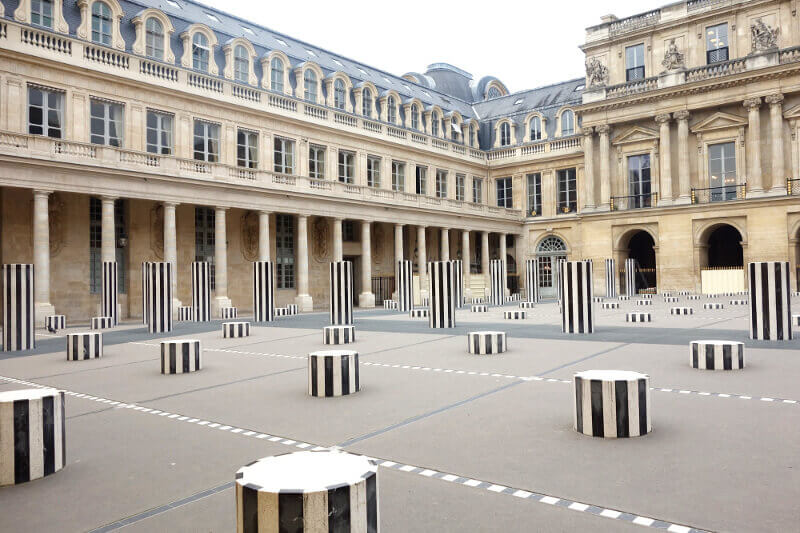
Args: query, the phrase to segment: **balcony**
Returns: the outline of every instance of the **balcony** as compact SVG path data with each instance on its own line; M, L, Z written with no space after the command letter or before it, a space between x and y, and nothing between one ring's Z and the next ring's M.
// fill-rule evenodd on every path
M645 194L622 196L612 196L610 199L610 211L620 211L653 207L657 205L658 199L658 193L655 192Z
M691 204L705 204L719 202L739 200L744 200L746 196L746 183L719 187L701 188L691 188Z
M487 152L487 157L490 166L500 166L525 160L545 159L553 155L563 156L573 153L577 154L582 152L581 141L581 135L573 135L573 136L537 142L516 147L511 147L498 149Z

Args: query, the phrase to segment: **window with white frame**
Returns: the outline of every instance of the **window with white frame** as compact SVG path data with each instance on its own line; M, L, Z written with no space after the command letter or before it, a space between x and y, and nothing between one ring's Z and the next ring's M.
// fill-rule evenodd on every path
M277 92L284 92L284 64L282 59L278 57L273 57L270 63L270 90Z
M644 48L644 44L637 44L637 45L626 47L625 51L626 61L626 81L631 81L640 80L645 78Z
M196 119L194 121L194 159L200 161L215 163L219 161L220 151L220 125Z
M345 110L346 100L346 93L344 80L338 79L334 80L334 107L341 110Z
M202 32L197 32L193 35L192 42L192 57L193 69L204 72L208 72L209 70L210 50L208 38Z
M53 25L53 4L52 0L31 0L31 22L32 24L52 29Z
M650 158L650 154L641 154L628 157L628 173L629 193L630 197L629 207L634 208L651 207L651 179Z
M395 191L405 191L405 170L406 166L405 163L397 161L392 161L392 189Z
M431 134L435 137L439 137L440 133L440 120L438 114L434 112L431 117Z
M392 124L396 123L397 114L395 98L393 96L389 96L387 100L387 122L392 123Z
M237 45L234 50L234 79L239 82L244 83L249 83L250 69L250 60L249 53L245 47L241 45Z
M541 215L542 206L541 205L542 198L541 189L541 173L533 173L527 175L527 180L528 212L528 216L536 216Z
M456 119L451 119L451 139L457 142L461 139L461 128L459 124Z
M239 129L237 133L237 163L239 167L254 169L258 167L258 156L259 134L255 132L243 129Z
M92 42L108 46L110 46L112 41L112 20L111 11L108 5L101 1L97 0L92 4L91 15L91 38Z
M372 91L368 88L364 88L362 92L362 114L367 117L371 116L373 105L373 98Z
M381 180L381 157L367 155L367 186L372 187L379 188ZM344 181L347 183L352 183L352 181ZM340 172L340 182L341 180L341 170Z
M309 177L317 179L324 179L325 175L325 164L326 148L323 146L311 144L309 146Z
M411 107L411 128L415 130L419 130L419 122L420 118L419 113L419 109L415 103Z
M441 198L447 198L447 182L448 172L445 170L437 169L435 179L435 196Z
M39 87L28 86L28 134L41 135L53 138L63 138L64 118L63 112L64 104L64 94L58 91L50 90Z
M511 143L511 130L509 122L503 122L500 126L500 146L509 146Z
M124 126L124 109L122 104L92 99L90 105L90 122L91 134L90 139L93 144L105 145L118 147L122 147Z
M174 115L148 109L146 121L146 146L147 152L162 155L171 155L173 151L173 129Z
M574 114L572 110L567 109L561 113L561 136L567 136L575 134L575 123Z
M427 167L418 165L415 166L416 190L416 194L421 195L425 195L427 192Z
M466 141L469 146L473 146L473 145L475 141L475 129L474 124L470 124L469 129L469 139Z
M558 210L559 214L566 213L575 212L577 208L576 185L576 168L562 169L557 171L557 182Z
M285 174L294 174L294 150L295 144L293 140L280 137L274 137L274 153L273 151L274 157L273 161L274 165L274 172Z
M706 27L706 38L707 64L711 64L715 63L724 62L729 59L729 51L728 28L727 23Z
M465 201L465 184L466 178L464 174L456 174L456 181L455 194L456 200L461 201Z
M304 100L312 102L317 102L317 97L318 93L317 88L317 77L315 72L310 69L306 69L304 73Z
M211 291L215 289L215 218L216 214L215 209L209 207L197 206L195 209L195 261L205 262L209 263L209 283Z
M483 179L481 178L473 177L472 182L472 203L477 204L483 203Z
M708 161L709 175L710 201L723 201L736 199L737 179L735 144L734 142L726 142L708 146Z
M163 26L160 20L155 17L149 17L146 22L145 27L145 36L146 56L158 60L164 60L165 43L165 36Z
M529 129L530 133L530 141L537 141L542 139L542 124L540 116L533 116L530 121L530 125Z
M505 177L496 180L497 204L498 207L509 208L513 207L512 177Z
M276 287L279 289L291 289L295 288L295 259L294 252L295 240L294 215L278 214L276 217Z
M343 183L350 184L354 184L355 153L346 151L338 150L338 180Z

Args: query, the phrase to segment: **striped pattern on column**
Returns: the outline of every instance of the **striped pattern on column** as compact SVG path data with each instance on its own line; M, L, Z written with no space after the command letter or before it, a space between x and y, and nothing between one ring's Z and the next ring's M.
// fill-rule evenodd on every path
M525 279L527 302L538 303L540 298L539 295L539 284L537 264L537 259L528 259L526 262Z
M66 320L65 315L51 315L46 317L45 318L45 327L50 333L55 333L59 330L66 328Z
M616 261L612 258L607 258L605 261L605 272L606 290L605 295L609 298L617 298L616 281Z
M703 309L710 310L723 309L725 304L713 302L711 303L704 303L703 305Z
M593 294L592 273L591 264L587 261L567 261L561 264L561 284L563 297L562 312L562 332L567 333L594 333L594 312L592 298Z
M396 301L392 300L385 300L383 301L384 309L387 310L398 310L398 304Z
M207 262L198 262L196 261L191 263L192 299L193 320L196 322L206 322L211 320L210 305L210 264Z
M729 303L731 305L746 305L748 304L748 300L744 299L733 299L735 300L730 300Z
M113 328L113 319L110 317L92 317L91 322L91 330L100 330Z
M670 310L670 314L673 315L692 315L693 313L693 308L689 307L672 307Z
M297 304L287 304L286 307L288 315L292 315L290 316L297 315L299 312L298 308L299 309Z
M471 306L471 312L476 313L488 312L488 306L485 304L475 304Z
M355 327L351 325L333 325L323 327L323 343L327 345L349 344L355 342Z
M332 397L352 394L360 390L359 375L359 361L358 352L350 350L325 350L308 353L308 394L315 397Z
M664 302L667 303L677 303L679 300L679 298L674 296L666 296L668 297L664 297Z
M518 320L526 318L526 311L518 310L510 310L508 311L504 311L503 314L504 319L511 320Z
M574 430L589 436L609 438L625 438L645 435L651 431L650 399L649 376L635 372L615 370L591 370L574 374Z
M256 323L263 322L270 322L274 320L274 266L272 262L266 261L257 261L253 263L253 298L254 320Z
M67 334L66 339L67 360L70 361L84 360L102 357L103 347L103 340L101 332L81 332Z
M116 261L105 261L102 265L102 304L101 308L102 316L111 318L113 327L119 324L118 309L118 269Z
M630 300L630 296L626 295L619 295L618 298L618 300L623 301L628 301Z
M332 325L349 325L353 324L353 286L352 263L348 261L338 261L330 263L330 321Z
M379 529L377 467L375 462L364 457L337 451L304 451L260 459L240 469L236 474L235 494L236 498L236 533L282 532L302 533L306 532L377 533Z
M601 304L601 308L604 309L619 309L620 307L620 303L618 302L602 302Z
M631 312L626 314L626 322L651 322L651 314L647 312Z
M699 340L690 342L689 356L691 368L710 370L726 370L743 369L745 365L744 358L744 346L743 342L714 340Z
M409 311L409 314L411 318L427 318L429 315L429 309L427 308L414 308Z
M183 339L185 340L177 340L161 341L161 374L174 374L187 373L197 371L202 368L202 352L200 340Z
M401 312L409 312L413 307L413 270L412 261L408 260L400 260L395 263L395 267L397 294L397 302L394 308Z
M748 265L750 304L750 338L761 340L792 340L792 333L790 321L791 311L789 285L789 262L753 262Z
M220 309L221 319L226 320L230 319L234 319L238 317L238 309L235 307L221 307Z
M250 336L250 322L224 322L222 325L223 338L238 338Z
M507 350L506 333L498 331L478 331L478 332L468 332L468 352L472 354L483 355L503 353Z
M150 294L149 283L149 279L147 274L150 262L142 262L142 316L143 324L148 325L149 323L149 311L150 307L149 302Z
M452 260L453 266L454 283L455 303L457 308L461 308L464 302L463 269L463 260Z
M690 294L688 295L686 295L687 300L700 300L701 298L701 296L700 295Z
M66 464L65 429L65 399L64 392L50 388L13 390L0 393L0 427L3 433L0 438L0 486L19 484L50 475L62 469Z
M555 275L554 279L557 287L557 298L560 305L563 298L563 286L561 282L561 276L562 274L561 269L562 265L567 261L562 258L557 258L555 262L556 264Z
M519 304L519 308L524 309L531 309L535 308L536 304L537 303L531 302L526 301L524 302L520 302Z
M429 280L430 310L428 314L430 328L456 328L454 281L454 264L450 261L428 262Z
M631 296L636 294L636 284L635 280L636 270L636 259L632 258L625 259L625 277L626 295Z
M35 349L35 317L34 294L34 264L5 264L3 268L3 351L15 351Z
M193 321L193 306L180 306L178 309L178 321Z
M275 317L283 317L290 316L290 314L287 308L285 307L281 307L277 308L277 306L274 311Z
M640 299L635 301L636 306L650 306L654 305L652 300L644 299Z
M490 260L490 280L491 284L490 288L489 301L490 305L503 305L505 301L506 273L504 260Z
M172 331L172 314L171 310L172 300L172 287L171 283L173 275L172 263L166 262L150 262L146 264L147 289L147 300L148 308L147 313L149 333L159 333Z

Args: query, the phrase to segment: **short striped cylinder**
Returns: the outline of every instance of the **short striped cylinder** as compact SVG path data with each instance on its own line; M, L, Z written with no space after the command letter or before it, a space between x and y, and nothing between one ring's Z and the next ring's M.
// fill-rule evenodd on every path
M253 299L254 321L256 323L273 321L275 315L274 310L275 306L274 297L274 263L267 261L255 261L253 264Z
M636 295L636 282L635 278L636 272L636 260L632 258L625 259L625 265L624 280L625 278L626 295L631 296Z
M323 327L323 344L330 345L348 344L355 342L355 327L351 325L332 325Z
M506 273L505 266L505 261L498 259L490 261L490 286L489 303L492 305L503 305L505 302Z
M7 264L2 266L3 286L3 352L35 349L35 316L34 293L34 264Z
M651 294L642 294L638 296L642 299L652 300L653 299L653 295Z
M527 302L520 302L519 304L519 308L524 309L531 309L535 308L536 304L534 302L530 302L526 301Z
M793 291L791 294L792 297L800 297L800 291Z
M464 291L463 280L463 260L450 260L453 264L453 277L454 281L453 285L454 289L455 304L457 308L461 308L463 305L463 295Z
M204 261L200 262L196 261L191 263L191 276L192 300L193 320L197 322L205 322L210 321L211 317L210 291L210 263Z
M102 274L101 311L104 316L112 318L112 325L119 325L118 308L118 270L116 261L104 261L102 264Z
M282 317L289 316L289 312L288 308L284 307L279 307L281 308L275 308L274 311L274 315L277 317Z
M413 307L413 268L412 261L408 260L401 260L396 262L395 267L397 295L397 302L394 308L401 312L409 312Z
M483 297L475 297L471 298L471 303L474 304L484 304L485 302L485 298Z
M792 315L791 318L791 322L793 326L800 326L800 315Z
M304 451L264 458L242 467L235 475L236 533L289 532L352 532L371 533L379 531L377 467L375 462L364 457L337 451Z
M703 305L703 309L710 310L719 309L723 309L724 307L725 306L721 303L714 302L710 303L704 303Z
M330 263L329 268L330 294L330 305L329 312L331 325L348 325L353 324L353 316L352 312L353 298L353 287L352 264L350 261L336 261Z
M471 312L476 313L488 312L488 306L485 304L475 304L471 306Z
M691 292L686 290L680 290L675 293L679 296L687 296L691 294Z
M626 322L651 322L651 314L647 312L631 312L626 314Z
M519 310L509 310L503 312L504 319L511 320L526 319L526 312Z
M720 295L718 294L707 294L705 295L707 299L717 298Z
M690 295L686 295L687 300L700 300L701 296L702 295L688 294Z
M693 308L689 307L672 307L670 310L670 314L673 315L692 315L693 313Z
M0 486L19 484L44 477L61 470L66 464L65 429L65 392L50 388L26 389L0 392Z
M384 300L383 304L385 310L398 310L398 302L393 300Z
M450 261L428 262L430 309L428 315L430 328L454 328L456 324L455 312L456 308L454 286L454 264Z
M591 370L574 374L574 429L580 433L590 436L608 438L625 438L645 435L652 430L650 408L650 397L649 376L635 372L615 370Z
M792 340L792 333L790 321L791 309L789 291L789 262L754 262L748 264L750 303L750 339L765 340Z
M62 329L66 329L66 319L65 315L51 315L46 317L45 318L45 327L48 332L54 333Z
M540 298L539 288L538 265L537 259L526 259L525 281L525 285L527 296L527 301L535 303L539 302Z
M427 308L416 308L411 310L410 309L409 314L411 318L427 318L429 313Z
M160 345L161 349L161 374L174 374L187 373L197 371L202 368L202 353L201 340L183 339L181 340L175 340L161 341Z
M612 258L607 258L605 261L605 280L606 290L605 295L609 298L614 298L617 296L616 283L616 261Z
M290 316L298 315L299 311L298 305L296 304L287 304L286 307L287 311Z
M618 298L618 300L623 301L628 301L631 299L629 295L619 295Z
M172 331L172 279L174 275L172 263L167 262L144 262L145 270L147 301L147 308L146 315L149 333L160 333Z
M591 300L595 303L601 303L604 301L604 297L596 296Z
M113 328L113 319L110 317L93 317L91 320L91 330L101 330Z
M730 370L743 369L745 366L744 355L744 343L735 341L709 340L699 340L690 342L689 357L689 363L692 368L710 370Z
M193 321L193 306L180 306L178 309L178 321Z
M359 361L358 352L350 350L325 350L308 353L308 394L315 397L334 397L352 394L360 390L359 375Z
M224 320L227 319L234 319L238 317L238 309L235 307L220 307L220 318Z
M424 307L429 307L430 302L430 298L428 297L422 297L421 300L421 305Z
M507 301L511 302L520 301L521 299L521 295L518 293L512 293L514 294L510 294L507 298Z
M636 300L635 303L635 305L640 306L652 306L653 304L652 300Z
M223 338L241 338L250 336L250 322L223 322L222 326Z
M502 353L507 350L506 333L498 331L478 331L478 332L468 332L468 352L472 354L485 355Z
M664 302L667 303L677 303L679 300L679 298L674 296L666 296L668 297L664 297Z
M661 296L665 298L673 296L672 295L672 293L668 291L664 291L659 293Z
M600 305L602 309L616 309L620 308L620 303L618 302L604 302Z
M593 294L592 267L590 261L566 261L561 264L561 274L560 278L563 298L562 307L562 333L573 333L586 334L594 332L594 312L592 298Z
M730 306L731 305L746 305L748 304L748 300L744 299L734 299L729 301Z
M84 360L103 357L103 340L101 332L80 332L78 333L69 333L66 337L66 343L67 361L73 361Z

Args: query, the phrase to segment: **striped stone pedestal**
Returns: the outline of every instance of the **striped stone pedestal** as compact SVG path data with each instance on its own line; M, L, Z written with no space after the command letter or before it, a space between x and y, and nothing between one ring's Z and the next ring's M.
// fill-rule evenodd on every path
M66 328L66 319L65 315L52 315L45 317L45 326L46 330L52 333L56 333L58 331Z
M450 261L428 262L430 309L428 315L430 328L437 329L456 327L456 314L454 264Z
M34 264L7 264L2 266L3 314L3 352L35 349Z
M101 311L105 317L111 317L113 326L119 325L118 310L118 273L116 261L104 261L102 264L102 276Z
M283 317L290 316L289 310L285 307L281 307L279 308L275 308L274 311L274 315L277 317Z
M290 532L378 533L379 527L377 464L363 457L336 451L303 451L260 459L240 469L235 475L236 533Z
M224 322L222 325L223 338L241 338L250 336L250 322Z
M601 303L604 301L604 297L598 296L596 296L591 300L595 303Z
M636 294L635 273L636 269L636 260L632 258L629 258L625 260L624 266L625 270L624 274L626 293L626 295L631 296L637 295Z
M471 312L476 313L480 313L487 312L489 307L485 304L475 304L471 306Z
M580 433L590 436L608 438L625 438L645 435L651 431L650 397L649 376L635 372L616 370L591 370L574 374L574 429Z
M626 322L651 322L652 318L650 312L631 312L626 314Z
M540 301L539 287L538 267L536 259L526 259L525 274L525 286L528 302L537 303Z
M647 300L651 300L653 299L653 295L651 294L641 294L640 293L639 298Z
M723 309L725 304L713 302L711 303L704 303L703 305L703 309L708 310L716 310Z
M238 317L238 311L236 307L220 307L220 318L224 320L229 319L234 319Z
M383 305L385 310L398 310L398 302L393 300L384 300Z
M254 320L257 323L273 321L275 315L274 310L275 306L274 297L274 266L272 262L266 261L255 261L253 264L253 298Z
M620 303L618 302L604 302L600 305L602 309L619 309L620 307Z
M691 294L687 295L686 294L686 299L689 300L699 300L701 299L701 295Z
M161 349L161 374L174 374L187 373L197 371L202 368L202 352L200 340L183 339L181 340L175 340L161 341L160 345Z
M685 290L681 290L676 292L676 294L679 296L688 296L692 293L690 291Z
M428 309L426 308L416 308L411 310L410 309L409 314L411 318L428 318Z
M796 326L800 326L800 315L792 315L791 320L792 325Z
M619 295L618 298L618 300L623 301L628 301L631 299L629 295Z
M472 298L471 299L471 304L484 304L485 302L485 298L481 297L474 297Z
M196 261L191 263L192 310L193 321L200 322L206 322L211 320L211 310L210 297L211 293L210 286L210 263L205 261L201 262Z
M746 305L748 304L748 300L744 299L734 299L729 301L729 304L733 306Z
M588 261L565 261L560 264L561 271L560 280L562 288L562 332L567 333L589 334L594 332L594 311L592 299L593 295L592 264Z
M664 297L664 302L667 303L677 303L679 300L679 298L674 296L668 296Z
M670 310L670 314L673 315L692 315L693 313L693 308L689 307L672 307Z
M353 324L353 314L352 310L353 302L353 287L352 264L350 261L336 261L329 264L329 278L330 288L329 309L330 323L333 325L349 325Z
M50 388L26 389L0 392L0 486L18 484L48 476L62 469L66 464L65 429L65 392Z
M526 312L519 310L511 310L503 312L503 318L508 320L512 320L525 319L526 317Z
M536 304L533 302L529 302L525 301L527 302L520 302L519 304L519 308L522 309L531 309L535 308Z
M617 297L616 282L616 261L610 257L605 260L605 287L606 289L605 293L606 297L611 298Z
M91 330L99 330L110 329L114 326L112 317L93 317L91 320Z
M744 346L743 342L715 340L699 340L690 342L689 357L689 362L691 367L696 369L715 370L730 370L743 369L745 365L744 356Z
M323 327L323 343L327 345L332 345L347 344L355 342L355 327L351 325L335 325L331 326L327 326Z
M456 308L462 308L464 299L463 268L463 260L451 260L453 267L453 285L455 302Z
M299 308L297 304L287 304L286 307L289 316L299 315Z
M496 306L505 304L506 270L505 261L498 259L490 261L490 286L489 303Z
M178 321L194 321L194 315L192 306L180 306L178 309Z
M411 260L400 260L395 263L396 282L397 294L397 302L394 308L401 312L409 312L413 307L413 265Z
M315 397L332 397L352 394L360 391L358 352L350 350L325 350L308 353L308 394Z
M69 333L66 337L66 343L67 361L73 361L84 360L102 357L103 351L103 342L102 333L98 332L81 332L77 333Z
M472 354L485 355L502 353L507 350L506 333L498 331L478 331L478 332L468 332L468 352Z
M170 262L143 262L146 299L145 319L150 333L162 333L172 331L173 324L172 317L172 279L174 275L173 266Z
M790 322L791 308L789 293L790 281L789 262L755 262L748 264L750 303L750 338L760 340L792 340L792 331Z
M635 305L640 306L652 306L653 303L652 300L648 300L644 299L646 300L636 300Z

